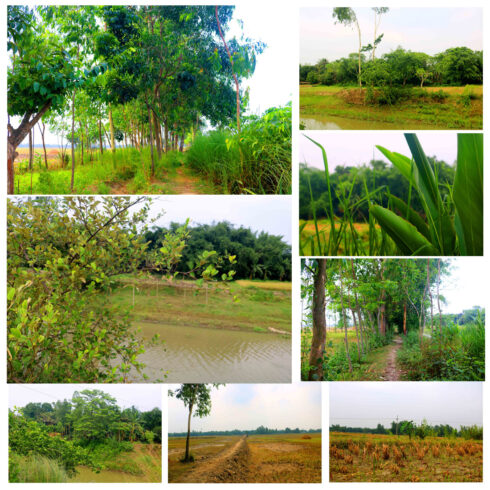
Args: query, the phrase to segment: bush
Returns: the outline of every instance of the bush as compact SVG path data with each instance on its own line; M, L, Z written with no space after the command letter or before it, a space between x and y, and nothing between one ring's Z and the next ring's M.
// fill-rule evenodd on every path
M14 453L10 453L9 458L9 483L64 483L68 481L68 476L62 465L58 461L42 456L35 454L31 454L24 457Z

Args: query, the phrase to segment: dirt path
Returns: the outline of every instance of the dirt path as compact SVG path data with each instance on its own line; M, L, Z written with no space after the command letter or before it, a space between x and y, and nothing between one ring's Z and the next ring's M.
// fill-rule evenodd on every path
M245 482L248 469L249 449L245 435L239 441L229 448L225 449L217 455L207 460L200 462L197 467L191 470L179 482L192 483L232 483Z
M386 367L381 379L385 381L396 381L400 380L401 371L397 366L396 359L398 351L402 344L402 340L400 336L396 336L393 341L394 343L390 347L386 360Z

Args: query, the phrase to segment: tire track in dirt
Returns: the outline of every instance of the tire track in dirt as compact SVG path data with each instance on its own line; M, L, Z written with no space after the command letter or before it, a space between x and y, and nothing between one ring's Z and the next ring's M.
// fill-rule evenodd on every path
M183 483L233 483L246 482L247 478L250 451L246 440L246 436L244 436L231 447L224 450L214 457L200 463L179 481Z

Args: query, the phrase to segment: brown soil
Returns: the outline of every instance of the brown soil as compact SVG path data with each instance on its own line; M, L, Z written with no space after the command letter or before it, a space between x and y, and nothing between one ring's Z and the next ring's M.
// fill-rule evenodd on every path
M176 170L176 175L171 184L172 188L172 193L180 195L183 194L187 194L191 195L202 194L202 191L199 190L199 179L190 175L186 173L182 167L181 167Z
M246 439L244 435L237 443L221 452L216 456L202 462L183 477L179 482L192 483L233 483L246 482L247 480L249 453L249 448Z
M391 347L387 357L387 362L385 370L382 379L386 381L396 381L400 380L401 370L397 366L396 359L398 350L401 346L403 340L398 336L394 338L394 343Z

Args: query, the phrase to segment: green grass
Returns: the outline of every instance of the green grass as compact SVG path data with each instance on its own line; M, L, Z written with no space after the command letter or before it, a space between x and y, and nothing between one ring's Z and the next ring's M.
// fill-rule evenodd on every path
M131 319L135 322L163 322L170 325L181 325L210 328L270 332L269 327L282 332L291 332L291 290L269 290L256 287L257 281L252 281L254 286L242 285L237 282L224 283L213 283L209 286L207 296L205 286L198 288L194 281L174 281L168 285L157 276L146 279L134 278L130 276L120 276L120 287L115 288L112 293L102 298L103 301L110 301L113 305L121 307L125 311L131 311ZM133 308L133 282L135 286L135 304ZM266 285L274 282L264 281Z
M424 129L482 129L483 120L482 116L483 106L482 94L483 86L451 87L429 87L422 91L414 88L414 97L394 105L375 106L357 102L352 98L352 94L357 94L359 89L355 87L349 87L310 85L300 85L300 119L317 116L328 121L328 116L344 118L348 126L346 129L390 129ZM438 103L438 97L430 95L441 91L448 96ZM366 89L363 89L363 101Z
M14 483L64 483L68 481L68 477L63 467L56 461L37 454L32 454L28 456L20 456L14 453L10 453L9 460L9 482Z

